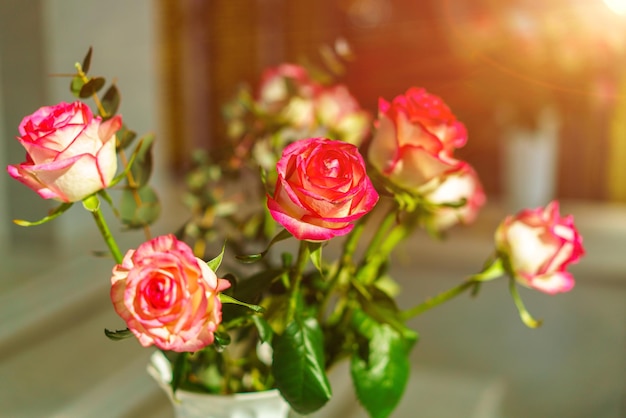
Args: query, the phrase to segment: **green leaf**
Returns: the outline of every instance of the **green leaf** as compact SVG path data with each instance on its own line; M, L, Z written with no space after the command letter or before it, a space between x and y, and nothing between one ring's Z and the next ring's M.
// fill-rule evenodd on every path
M110 183L109 187L112 187L116 185L121 181L125 179L127 179L129 173L134 163L140 149L139 145L134 151L127 163L126 166L123 171L114 177Z
M353 353L351 361L351 374L356 393L360 402L372 418L386 418L391 414L401 399L407 383L411 366L409 355L412 347L417 339L416 333L412 338L407 339L387 324L380 324L361 311L355 311L353 318L353 325L363 338L360 348Z
M136 156L130 170L131 171L135 187L141 187L147 184L151 175L153 166L152 147L154 143L155 137L153 134L148 134L141 138L134 152Z
M368 290L370 298L366 299L359 294L359 299L361 306L365 313L373 319L381 324L387 324L393 328L397 332L407 338L411 339L415 332L406 326L401 311L397 308L396 301L376 286L369 286Z
M108 203L112 210L115 216L119 218L119 213L117 209L114 205L113 201L111 197L108 193L106 189L103 189L98 192L98 195L101 197Z
M240 301L230 296L220 292L219 296L221 303L226 304L233 304L246 307L251 310L257 313L260 313L264 312L264 308L258 305L250 304Z
M313 264L321 274L322 272L322 242L308 242L309 251L311 260Z
M124 225L131 229L142 228L155 222L160 214L161 207L157 195L149 185L136 190L129 188L123 189L119 206L120 218Z
M104 120L109 119L117 113L120 103L120 95L118 90L115 84L112 84L107 90L101 99L101 103L105 113L104 115L101 115Z
M467 279L479 282L483 282L493 280L501 277L506 274L506 270L505 263L501 257L497 257L488 260L485 264L481 272L471 276Z
M53 209L49 212L47 216L37 221L32 221L34 222L23 220L18 219L12 220L15 224L26 227L40 225L44 223L48 222L64 213L66 211L74 204L72 203L64 203L59 206Z
M226 332L214 332L214 335L215 343L223 347L227 346L231 343L231 339L230 335Z
M332 396L330 384L325 373L323 342L323 334L315 317L303 318L297 315L292 322L288 324L283 334L275 336L273 340L273 371L277 386L283 396L295 411L301 414L309 414L321 408Z
M267 253L272 246L278 242L292 237L291 233L284 229L276 235L269 243L265 250L260 253L248 255L236 255L235 257L239 260L245 263L253 263L262 259Z
M263 342L271 343L274 334L273 330L270 325L263 317L256 315L251 317L258 331L260 340Z
M263 270L237 283L234 290L234 296L239 300L249 302L253 302L257 301L260 294L270 287L271 284L285 273L288 269L272 269L268 270Z
M82 70L85 74L89 71L91 63L93 49L90 45L90 47L83 60L81 68Z
M133 336L132 332L127 328L122 330L118 330L112 331L108 329L105 328L104 332L106 336L110 339L114 341L117 341L125 339Z
M211 260L207 261L208 266L212 271L216 272L217 270L220 266L223 259L224 254L225 250L225 245L227 244L224 244L221 251L216 257Z
M129 130L124 123L117 133L118 149L124 149L128 147L137 136L136 132Z
M88 80L80 89L79 94L79 98L87 98L95 94L104 86L106 81L103 77L94 77Z

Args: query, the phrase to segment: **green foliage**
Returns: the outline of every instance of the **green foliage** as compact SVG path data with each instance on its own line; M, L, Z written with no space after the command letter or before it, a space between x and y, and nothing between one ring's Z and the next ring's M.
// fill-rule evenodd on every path
M311 413L319 409L330 399L332 394L330 385L325 372L323 344L323 334L316 319L311 317L305 318L295 314L293 321L287 325L283 334L275 336L273 340L273 372L277 386L283 396L290 404L295 411L301 414Z
M121 220L126 227L130 229L137 229L150 225L156 221L160 215L161 207L158 197L156 193L151 186L145 186L139 189L125 188L122 191L119 209Z
M107 81L102 77L93 77L80 87L78 94L78 98L88 98L92 96L102 89Z
M14 223L20 226L24 226L24 227L40 225L50 221L55 218L59 216L69 209L74 203L63 203L49 212L48 215L41 219L37 221L29 221L17 219L13 220Z
M351 366L352 379L359 401L373 418L385 418L389 416L402 398L409 377L410 365L410 351L417 339L417 335L403 335L388 324L379 323L361 311L356 310L352 322L361 338L358 348L352 355Z
M88 73L88 72L90 68L93 49L92 47L89 47L88 51L83 59L81 68L84 73Z
M119 92L115 84L112 84L107 90L104 94L101 100L103 111L104 109L104 115L101 115L104 120L109 119L117 113L121 100Z
M322 242L308 242L309 251L311 260L313 264L320 273L322 273L323 266L322 263Z
M247 263L253 263L258 261L262 259L268 252L273 245L279 242L292 237L292 236L287 230L283 229L270 241L265 250L260 253L253 254L247 255L237 255L236 258L242 262Z
M174 360L172 363L172 379L170 383L173 392L175 397L176 392L181 385L185 382L185 379L191 368L188 359L189 353L185 352L177 353L176 352Z
M137 136L136 132L129 130L127 126L124 123L116 135L118 143L117 149L124 149L131 145L133 141Z
M272 329L269 323L261 316L254 315L252 318L258 332L260 340L263 342L271 343L274 334Z
M117 341L125 339L133 336L132 332L127 328L122 330L118 330L112 331L105 328L104 332L106 336L110 339L114 341Z
M147 184L151 175L153 167L153 156L152 152L155 136L151 134L148 134L141 138L135 150L134 155L135 155L133 164L131 166L130 170L132 177L132 184L128 183L132 187L140 188Z
M222 262L224 255L225 249L225 245L224 245L221 250L219 254L214 258L206 262L208 266L212 271L216 272L220 266Z
M72 94L76 97L80 97L80 92L82 88L85 84L85 82L81 76L79 75L75 75L72 79L70 83L70 90Z

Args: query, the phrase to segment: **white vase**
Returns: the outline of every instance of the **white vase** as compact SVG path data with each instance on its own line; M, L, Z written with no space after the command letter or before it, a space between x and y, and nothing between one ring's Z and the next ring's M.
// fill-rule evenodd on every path
M177 390L175 398L172 392L170 384L172 377L171 364L161 352L155 352L151 357L148 367L148 372L168 395L172 403L176 418L288 418L290 409L288 404L282 397L279 391L275 389L261 392L243 393L228 395L203 394L181 390Z
M558 134L559 122L558 117L552 109L546 108L539 115L537 128L533 130L528 128L514 127L508 129L505 140L504 153L504 189L506 194L508 210L515 211L525 208L533 208L544 206L556 196L556 180L558 160Z

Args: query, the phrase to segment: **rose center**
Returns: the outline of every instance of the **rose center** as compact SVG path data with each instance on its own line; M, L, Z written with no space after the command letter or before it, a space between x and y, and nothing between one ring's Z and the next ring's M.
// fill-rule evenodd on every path
M335 178L339 176L340 166L338 159L334 158L328 158L323 161L324 169L324 175L327 177L331 177Z
M144 291L145 299L154 309L163 309L169 307L171 303L172 297L170 290L169 280L160 275L150 278L150 280Z

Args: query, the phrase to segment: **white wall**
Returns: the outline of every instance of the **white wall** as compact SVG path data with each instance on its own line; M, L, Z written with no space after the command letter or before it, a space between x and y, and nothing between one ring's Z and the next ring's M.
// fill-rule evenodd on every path
M8 210L8 204L7 175L0 175L0 252L4 254L9 240L9 226L10 218ZM3 94L2 82L0 84L0 132L6 132L4 121ZM0 165L3 169L8 163L6 156L5 140L0 143ZM0 81L2 78L2 56L0 53Z
M149 0L48 0L43 2L43 14L45 25L45 59L50 73L73 73L75 62L81 62L89 47L93 46L93 53L90 74L104 76L108 82L115 80L122 96L120 112L125 123L139 134L161 131L158 121L159 104L155 6L156 2ZM78 203L65 215L54 221L56 233L61 240L63 251L71 252L85 247L85 240L99 243L99 238L90 216ZM47 82L50 104L75 100L68 90L69 78L50 77ZM163 179L162 170L155 170L155 180ZM157 162L162 157L157 149ZM86 101L94 108L92 101Z

